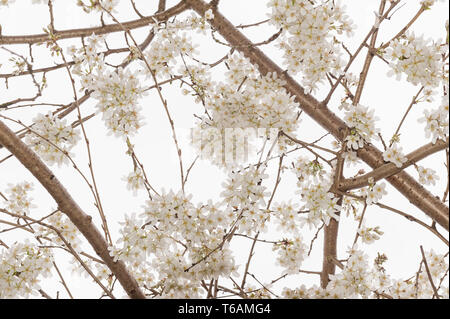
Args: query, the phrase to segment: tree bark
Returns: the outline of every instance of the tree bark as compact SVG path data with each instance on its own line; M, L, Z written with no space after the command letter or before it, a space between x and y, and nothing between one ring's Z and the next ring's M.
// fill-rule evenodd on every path
M320 276L321 282L321 287L325 289L330 281L329 276L335 274L335 269L336 267L332 257L337 258L337 237L339 226L339 222L332 218L329 223L329 225L324 227L324 237L322 271Z

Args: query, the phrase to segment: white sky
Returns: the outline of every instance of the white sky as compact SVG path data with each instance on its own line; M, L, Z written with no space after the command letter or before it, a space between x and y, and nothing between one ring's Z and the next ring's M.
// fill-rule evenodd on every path
M118 240L118 221L122 220L124 214L140 213L146 198L144 190L134 197L121 178L131 172L133 166L130 158L125 155L126 144L120 139L107 135L101 117L97 116L85 124L93 152L93 162L101 199L114 235L113 240ZM432 248L442 253L449 250L441 241L421 227L387 211L372 206L365 215L366 225L379 226L386 233L375 244L363 246L372 261L378 252L385 253L389 259L384 268L394 277L408 278L417 271L421 244L426 249ZM171 137L170 127L155 91L141 101L146 124L132 142L149 175L150 184L158 189L179 191L179 177L178 160ZM386 77L387 69L383 61L374 58L361 103L375 109L376 115L381 119L377 124L386 140L390 139L418 87ZM30 5L31 0L18 0L9 8L0 7L0 21L3 35L12 35L41 33L42 28L48 24L48 11L45 5ZM192 113L201 114L201 109L190 97L182 96L177 84L162 88L173 116L178 136L184 140L181 144L185 168L189 166L194 156L187 143L190 128L194 122ZM194 195L194 201L218 200L225 174L205 160L194 165L185 191ZM32 216L43 216L56 208L54 201L31 175L14 159L10 159L0 165L0 191L4 192L8 183L16 183L25 180L33 181L35 188L32 194L38 207ZM234 24L248 24L266 19L269 11L264 0L222 0L219 9ZM344 0L349 13L357 27L354 37L345 42L352 53L374 23L373 11L378 10L379 0ZM53 170L82 208L98 222L98 213L93 205L93 198L80 176L71 169L52 166ZM75 1L54 1L56 30L99 25L95 14L87 15L74 5ZM434 104L421 103L413 108L401 130L402 144L405 154L429 142L424 135L423 125L416 122L424 108L437 108L438 98ZM435 4L432 10L424 13L411 29L420 34L436 39L445 37L445 22L448 18L448 2ZM72 94L66 71L62 70L47 74L49 87L37 102L66 104L72 101ZM282 270L274 265L270 245L258 243L250 271L266 282L279 276ZM415 13L419 6L419 0L408 0L392 18L382 24L377 43L390 39ZM28 77L9 79L9 90L0 82L0 103L19 97L33 96L35 91ZM446 185L444 154L440 152L420 162L422 166L434 168L442 178L435 187L426 187L441 198ZM228 52L228 48L218 47L207 37L193 36L194 41L200 44L201 58L206 62L214 62ZM88 280L84 281L64 270L64 274L75 297L87 298L99 296L99 290L93 289ZM342 217L339 235L338 257L345 257L345 250L353 241L357 224L350 218ZM428 218L389 186L390 193L381 201L429 222ZM302 140L311 141L324 134L323 130L303 114L298 133ZM286 173L274 200L280 201L295 197L295 178ZM29 124L37 112L46 112L52 109L43 105L5 113ZM310 270L321 270L322 236L318 236L312 256L300 268ZM237 238L232 240L236 249L236 262L245 266L251 241ZM250 28L244 31L255 42L264 40L278 30L264 25L257 28ZM281 286L293 287L305 284L319 283L318 276L299 275L280 282ZM33 46L36 68L53 64L46 49ZM120 22L138 18L127 1L122 0L118 16ZM72 151L77 154L74 160L88 173L85 146L81 141ZM155 10L158 1L135 0L136 4L144 15L151 15ZM62 286L53 281L42 286L53 296L58 289L62 297L66 296ZM111 47L124 47L123 34L117 33L107 39ZM262 48L268 55L281 64L281 53L272 45ZM82 114L86 116L95 110L95 101L91 99L82 106ZM24 234L19 232L0 237L8 244L21 239ZM336 112L343 91L337 91L329 106ZM133 31L139 42L147 35L148 27ZM354 74L359 74L364 51L351 69ZM308 244L315 233L305 229L301 231ZM63 269L68 256L57 255L57 262ZM27 46L9 47L26 55L28 50ZM261 237L268 239L281 239L274 231ZM0 50L0 64L8 65L5 53ZM265 185L272 191L275 175ZM315 95L321 99L327 92L326 88ZM108 61L119 62L125 55L121 55ZM274 160L270 169L274 172L278 162ZM417 177L414 168L407 168L408 172ZM2 148L0 159L9 154ZM178 2L168 0L168 8ZM63 40L62 45L74 43L70 40ZM0 73L6 73L8 69L2 66ZM216 71L218 79L224 67ZM284 163L289 164L295 157L291 157ZM73 113L68 122L76 119ZM8 122L11 128L20 128ZM354 172L346 170L347 177Z

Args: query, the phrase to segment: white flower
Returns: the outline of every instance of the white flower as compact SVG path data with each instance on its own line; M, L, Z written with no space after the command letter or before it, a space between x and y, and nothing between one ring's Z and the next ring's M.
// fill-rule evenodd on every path
M60 231L62 237L71 244L72 248L76 250L80 249L81 241L80 236L81 234L77 227L76 227L66 215L59 211L53 214L47 219L46 218L46 223L50 224ZM65 246L64 241L51 229L47 227L43 226L38 226L38 234L43 237L47 238L58 245Z
M307 247L300 235L291 240L285 239L281 243L273 245L273 250L277 251L278 255L277 259L277 263L285 269L284 274L294 274L298 272L307 252Z
M392 41L386 52L386 57L392 61L390 65L392 69L388 72L388 76L396 74L399 80L404 72L407 76L407 81L415 85L422 85L428 88L434 88L447 79L448 82L448 66L442 58L448 50L448 46L438 43L434 43L430 40L426 40L422 37L416 37L413 32L407 32L404 36Z
M52 165L56 163L59 166L64 163L69 163L68 156L72 156L69 152L76 144L80 140L79 132L70 125L66 124L66 119L61 120L50 112L47 115L39 114L33 119L34 123L31 133L28 133L25 138L25 142L48 163Z
M341 273L334 275L330 275L331 280L326 289L332 291L338 289L343 296L340 298L353 298L360 296L363 298L367 298L371 292L372 285L370 275L370 268L367 260L368 258L363 252L355 248L351 250L351 255Z
M132 190L134 195L135 195L137 194L137 190L144 188L145 184L145 182L143 172L141 168L137 167L136 167L133 172L131 172L128 176L123 178L127 183L127 188L128 190Z
M205 14L205 19L210 20L214 18L214 13L213 15L212 9L210 9L206 11Z
M290 203L275 204L273 208L273 216L274 214L276 224L278 224L278 229L283 231L292 232L292 233L297 232L300 227L301 220L298 211L298 205Z
M27 240L23 243L16 243L8 249L0 250L0 299L7 298L29 297L30 294L36 294L38 289L40 289L39 282L39 277L48 277L53 266L53 257L49 248L42 248L33 245Z
M296 174L299 183L304 184L309 184L312 182L316 183L320 181L324 177L325 171L321 163L315 160L311 161L304 157L299 157L293 165L292 171Z
M357 164L359 162L359 158L357 157L357 153L354 151L349 150L349 151L343 153L343 156L345 159L346 166L349 166Z
M360 226L362 227L358 230L358 233L364 243L369 244L373 243L374 241L378 240L383 233L379 228L379 225L374 228L369 228L364 226Z
M403 155L402 151L402 147L397 145L395 142L393 145L384 152L383 153L383 157L384 161L393 163L399 168L401 168L405 162L407 162L408 159Z
M279 0L270 1L268 5L271 9L271 24L283 29L278 46L284 51L284 59L290 73L294 74L301 73L303 77L303 84L310 90L316 89L319 83L325 80L328 72L336 76L340 75L344 65L339 44L338 36L344 32L351 35L353 27L349 17L344 13L344 9L339 3L331 2L323 2Z
M295 131L298 124L296 120L298 105L292 97L283 86L284 82L275 74L269 73L263 76L259 74L255 67L251 64L249 60L240 54L234 53L228 57L227 62L229 69L225 74L226 82L216 84L211 81L209 73L205 74L198 72L196 68L189 67L192 84L195 89L192 94L205 101L205 106L211 118L205 116L194 130L194 147L201 152L202 156L211 160L214 164L234 168L243 163L245 158L256 154L254 143L259 138L268 138L272 144L275 139L280 150L289 142L284 138L276 138L280 129L289 134ZM235 152L237 156L229 156Z
M300 192L302 196L302 201L306 203L302 209L308 211L308 216L301 221L306 224L317 226L322 220L327 225L329 224L331 217L338 221L340 217L336 214L342 210L341 206L337 205L338 198L332 193L328 192L330 186L328 181L323 181L315 185L314 184L304 185L298 185L301 187Z
M140 108L137 101L145 94L136 75L132 74L130 70L124 70L120 67L117 72L111 71L104 71L98 74L95 81L87 80L87 87L96 91L92 95L98 102L97 106L108 129L117 136L123 137L130 136L136 133L143 124L140 114Z
M386 185L383 181L382 183L373 185L368 187L361 190L362 194L362 195L366 197L366 203L369 205L376 203L382 198L382 196L387 194L387 192L385 189Z
M436 173L436 171L430 168L425 168L421 166L417 166L416 168L418 172L419 176L419 182L425 185L431 185L429 184L435 185L437 180L439 180L439 176Z
M347 147L351 150L351 149L356 150L363 147L364 142L370 143L372 138L378 139L377 134L379 130L375 126L375 122L378 118L374 116L374 111L368 108L359 104L355 106L347 106L343 105L342 107L346 110L344 120L347 125L352 129L345 139L347 143Z
M431 111L427 110L423 110L424 116L417 121L421 122L419 123L426 122L425 133L426 138L432 137L432 144L436 143L437 139L445 140L449 134L449 99L447 94L442 97L442 101L440 107ZM448 92L449 89L448 84L445 88L445 92Z
M348 149L358 150L358 149L363 147L364 146L364 142L360 135L356 134L349 134L345 139L346 143Z
M6 203L6 209L13 213L21 215L29 215L31 208L37 207L32 203L32 199L28 193L33 189L33 185L27 181L13 185L9 184L9 188L6 191L8 201Z

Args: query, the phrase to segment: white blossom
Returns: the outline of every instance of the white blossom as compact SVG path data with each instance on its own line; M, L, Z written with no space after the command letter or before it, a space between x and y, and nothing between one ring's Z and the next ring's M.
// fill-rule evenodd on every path
M36 295L38 289L40 289L39 283L41 278L49 276L52 265L53 258L51 252L48 248L40 248L31 244L28 240L22 243L16 243L7 249L0 250L0 298L15 298L22 297L27 298L31 295Z
M386 185L383 181L382 183L378 183L373 185L369 185L369 187L363 188L361 191L362 195L366 197L366 201L367 205L370 205L378 202L383 196L387 194L387 192L385 189Z
M37 207L33 203L31 198L28 193L33 190L33 184L25 181L25 182L20 183L13 185L11 183L6 191L7 196L6 209L12 213L20 215L29 215L31 208Z
M271 10L271 24L283 29L278 46L284 51L284 58L290 72L296 74L301 72L303 76L303 84L310 90L316 89L318 84L325 80L328 71L335 75L340 75L344 63L341 57L340 46L335 38L344 32L351 36L353 27L351 21L344 11L345 7L333 2L315 2L304 0L271 0L268 5Z
M423 112L424 116L418 120L421 123L426 122L425 133L426 139L432 137L432 143L434 144L439 139L446 140L449 134L449 98L448 93L442 97L442 101L440 106L436 109L431 111L426 109ZM447 84L445 87L445 92L449 92L449 88Z
M363 225L362 225L358 231L359 236L360 236L363 243L370 244L378 240L383 233L380 229L379 226L373 227L367 227Z
M383 157L384 161L393 163L399 168L401 168L406 161L407 163L407 158L402 152L402 147L397 145L397 143L395 143L385 151L383 153Z
M422 166L417 166L416 168L418 172L419 176L419 182L425 185L431 185L429 184L435 185L437 180L439 180L439 176L436 173L436 171L430 168L426 168Z
M402 74L407 74L407 81L415 85L420 85L431 88L435 88L441 83L448 80L448 66L442 58L448 50L448 46L441 46L440 43L433 43L430 39L426 39L422 36L418 37L412 32L406 32L403 36L391 42L386 53L386 57L391 60L391 69L387 75L396 75L399 80Z
M33 119L34 123L31 132L26 135L25 142L48 163L52 165L56 163L60 166L69 162L68 156L74 156L69 151L76 145L80 138L78 130L67 124L65 119L61 120L50 112L47 115L39 114Z

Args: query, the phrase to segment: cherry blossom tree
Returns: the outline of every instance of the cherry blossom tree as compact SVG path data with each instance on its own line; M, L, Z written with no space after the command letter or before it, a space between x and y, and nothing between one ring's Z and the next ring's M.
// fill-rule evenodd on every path
M368 7L376 6L376 11L361 11L370 28L355 24L354 1L316 0L287 0L247 1L264 13L263 20L247 11L247 20L236 23L229 17L243 5L236 1L202 0L159 1L117 0L0 0L0 180L0 298L66 298L87 297L73 290L78 281L98 298L403 298L449 298L448 282L449 178L448 20L434 19L432 27L442 38L431 37L420 21L437 10L448 9L448 4L433 0L392 0L366 1ZM19 18L25 7L34 12L42 29L18 33L26 22ZM415 261L408 264L385 250L407 255ZM406 5L416 13L404 15ZM78 19L61 16L65 10ZM364 97L375 90L376 99Z

